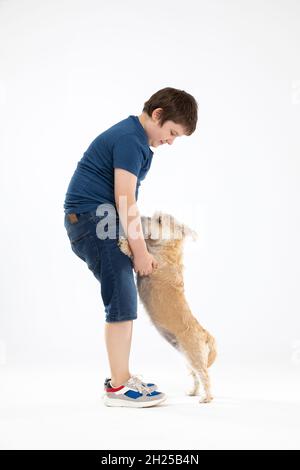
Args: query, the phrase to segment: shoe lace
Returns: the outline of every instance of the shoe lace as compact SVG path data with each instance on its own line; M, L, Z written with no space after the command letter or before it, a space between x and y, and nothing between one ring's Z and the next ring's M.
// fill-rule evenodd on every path
M127 385L131 386L141 393L147 393L145 394L151 393L151 389L143 383L142 382L141 377L142 379L142 375L138 374L132 376L130 376L132 377L128 380Z

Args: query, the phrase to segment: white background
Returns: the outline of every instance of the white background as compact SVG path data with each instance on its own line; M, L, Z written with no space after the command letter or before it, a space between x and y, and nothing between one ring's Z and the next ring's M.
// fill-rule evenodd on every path
M188 449L215 448L299 448L300 388L300 327L299 314L300 248L299 188L300 61L300 4L296 1L173 1L27 0L0 0L0 45L1 259L0 380L1 413L0 448ZM210 405L198 405L198 399L184 396L190 382L182 358L157 334L141 305L134 326L130 370L156 383L170 397L164 406L143 410L105 408L101 400L104 378L110 374L104 340L104 312L97 280L71 250L63 223L63 202L68 183L84 151L97 135L131 114L140 115L144 102L156 91L167 86L183 89L195 97L199 106L198 127L192 136L175 139L174 145L154 149L152 168L140 188L138 205L142 214L150 215L157 209L167 211L199 232L199 241L185 241L185 290L191 309L202 325L217 338L219 357L210 371L215 399Z

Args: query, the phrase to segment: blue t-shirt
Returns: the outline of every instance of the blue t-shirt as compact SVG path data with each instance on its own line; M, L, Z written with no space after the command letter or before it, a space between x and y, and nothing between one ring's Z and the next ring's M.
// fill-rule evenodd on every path
M106 203L112 204L116 207L114 195L114 168L122 168L132 173L137 176L137 181L135 197L138 199L138 191L141 182L145 177L150 168L152 161L153 153L148 144L148 138L144 129L137 116L131 115L129 117L117 123L96 137L85 151L81 160L77 163L77 167L70 181L65 198L64 207L64 213L80 213L96 210L99 204Z

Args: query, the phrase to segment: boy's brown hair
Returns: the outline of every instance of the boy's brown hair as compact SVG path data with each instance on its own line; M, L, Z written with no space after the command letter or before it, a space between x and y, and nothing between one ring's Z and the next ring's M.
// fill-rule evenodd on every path
M198 104L194 97L183 90L175 89L176 88L167 87L158 91L151 96L149 100L144 103L143 113L144 111L151 117L153 111L158 108L162 108L163 110L161 114L159 123L161 127L166 121L170 120L177 124L182 125L185 130L185 135L190 136L195 131L198 117Z

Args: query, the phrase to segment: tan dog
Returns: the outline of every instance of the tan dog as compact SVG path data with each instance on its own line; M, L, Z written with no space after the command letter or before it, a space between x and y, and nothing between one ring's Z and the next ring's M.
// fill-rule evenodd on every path
M151 275L145 276L137 275L137 285L140 298L153 323L160 333L171 345L184 354L194 381L193 389L187 394L193 396L199 394L200 382L204 385L205 397L199 403L209 403L212 399L208 367L214 362L216 355L216 346L214 338L201 326L190 310L184 294L183 269L184 267L182 263L184 238L190 234L196 240L197 234L187 226L178 222L172 215L156 211L152 217L141 217L142 227L147 248L158 262L158 268L153 271ZM132 257L132 253L126 238L120 237L118 244L123 253Z

